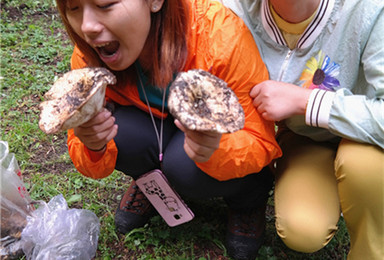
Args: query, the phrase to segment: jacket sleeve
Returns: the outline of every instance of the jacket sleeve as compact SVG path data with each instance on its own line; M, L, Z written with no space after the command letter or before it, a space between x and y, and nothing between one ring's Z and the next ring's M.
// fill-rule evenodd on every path
M306 111L306 123L312 126L311 122L319 122L319 124L314 126L325 128L334 134L348 139L360 142L374 144L384 149L384 43L384 33L384 14L381 6L381 12L371 28L367 42L362 52L360 62L367 85L362 87L356 86L360 89L364 89L360 95L354 94L347 87L334 92L322 90L312 91L307 107L312 108ZM359 81L357 84L366 84Z
M106 177L110 175L114 170L116 162L117 154L117 147L112 139L107 145L106 150L101 156L96 156L89 150L86 147L74 134L73 128L68 131L68 136L67 143L70 156L77 170L82 174L86 176L94 179L98 179Z
M214 41L208 44L214 49L212 73L227 82L228 86L232 88L238 97L245 114L245 124L243 129L231 134L223 134L219 148L214 152L209 161L202 163L195 163L199 168L211 176L219 180L225 180L242 177L252 173L258 172L267 165L274 159L281 156L281 151L275 140L275 136L274 123L264 120L254 107L252 103L253 101L249 94L253 86L263 81L268 79L268 72L260 56L252 36L244 24L235 16L228 16L221 22L220 29L211 36L210 39L221 39L219 47ZM221 54L218 49L222 50Z
M73 129L69 129L67 135L67 142L69 154L72 161L77 170L82 174L88 177L96 179L102 178L106 177L112 173L115 167L117 156L117 147L112 139L107 145L106 150L102 156L98 156L87 148L75 135ZM87 65L80 51L75 47L71 60L71 69L77 69L82 68L87 66Z

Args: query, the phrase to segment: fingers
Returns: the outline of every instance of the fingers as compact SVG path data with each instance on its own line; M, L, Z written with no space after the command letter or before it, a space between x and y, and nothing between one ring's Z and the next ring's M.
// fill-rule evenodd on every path
M210 149L204 149L206 151L203 151L203 149L198 149L197 151L193 149L191 145L186 142L184 144L184 149L186 153L193 161L198 162L204 162L208 161L212 154L213 154L214 150Z
M114 124L115 123L115 119L112 115L108 110L104 110L91 119L87 122L78 127L77 128L77 132L81 132L82 135L86 136L90 135L94 135L97 133L106 131L106 130L111 128Z
M195 143L199 145L202 145L211 148L216 149L218 148L219 144L222 134L216 132L210 131L200 131L190 130L185 127L177 120L175 120L175 124L179 129L185 133L186 137Z
M220 142L220 138L213 138L208 136L202 136L202 138L198 138L198 135L193 135L192 138L186 134L184 144L184 149L187 154L193 161L198 162L204 162L209 160L209 159L212 155L219 147Z
M107 130L103 132L100 132L93 136L85 137L87 138L87 142L85 143L84 141L84 143L89 149L94 150L98 150L102 149L105 145L117 135L118 128L115 124L112 128Z
M208 161L211 156L219 147L222 134L214 132L204 131L196 131L190 130L186 128L177 120L175 120L175 123L178 128L185 133L184 149L187 154L193 161L198 162L203 162Z
M185 133L187 130L188 129L184 127L179 120L175 119L174 122L177 127L183 132Z
M262 98L260 96L256 96L253 100L252 103L255 108L256 108L259 113L261 113L265 110L263 110L263 105Z
M85 128L91 128L94 126L99 125L107 121L108 119L113 118L111 112L104 108L103 111L100 112L94 117L87 122L81 125L80 127Z
M253 99L252 103L253 105L261 115L264 111L265 111L262 106L263 105L262 90L262 83L259 84L254 86L251 90L250 95Z
M274 121L275 119L271 113L273 112L273 108L277 105L274 100L274 96L273 92L270 91L273 90L274 86L272 81L265 81L261 83L256 85L255 85L252 89L250 93L251 98L253 98L252 104L256 109L259 114L263 117L263 119L270 121Z
M109 111L105 109L94 117L84 124L78 127L74 128L74 133L89 149L96 150L100 149L117 135L118 127L115 123L115 119Z
M250 94L251 97L254 98L258 96L260 92L261 86L261 84L258 84L256 85L251 89Z
M194 133L206 136L215 137L221 137L221 134L214 131L202 131L190 130L183 126L179 120L175 119L174 123L179 129L185 133Z
M258 112L265 120L272 121L279 121L295 115L305 115L306 103L312 90L302 88L293 84L268 80L270 81L265 81L257 85L251 90L250 95L253 99L253 104Z
M112 126L108 128L104 128L104 130L96 132L88 132L84 133L85 131L81 132L77 134L75 133L82 141L86 146L92 149L91 147L98 146L102 146L107 143L111 140L116 136L118 130L118 126L116 125L112 125Z

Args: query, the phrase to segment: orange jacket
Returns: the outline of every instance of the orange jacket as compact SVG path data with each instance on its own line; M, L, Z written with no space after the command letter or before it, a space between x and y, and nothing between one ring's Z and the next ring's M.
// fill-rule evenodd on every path
M219 147L207 162L195 164L204 172L219 180L226 180L245 176L251 173L259 172L262 168L281 155L281 151L275 140L274 124L263 119L257 112L253 105L249 93L252 87L268 78L268 72L260 56L251 34L240 18L235 15L216 1L190 0L190 29L188 37L188 58L183 71L197 68L208 70L213 74L227 82L237 95L245 113L245 125L243 129L231 134L223 134ZM69 153L75 166L82 174L94 178L102 178L111 174L114 169L118 151L113 140L108 143L106 151L102 156L95 157L81 142L74 134L73 128L68 133L68 141ZM107 97L122 105L134 105L146 111L148 109L145 103L140 100L136 85L127 85L118 91L126 96L124 98L109 88L106 93ZM75 47L71 61L72 69L77 69L86 66L81 52ZM154 114L161 117L161 111L152 108Z

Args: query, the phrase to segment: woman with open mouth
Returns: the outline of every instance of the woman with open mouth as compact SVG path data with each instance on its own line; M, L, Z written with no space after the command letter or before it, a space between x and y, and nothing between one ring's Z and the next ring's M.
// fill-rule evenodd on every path
M252 87L269 78L251 34L242 21L218 1L186 0L57 0L57 6L67 31L75 46L71 61L72 70L87 67L106 67L115 74L118 83L106 89L106 108L85 124L68 131L68 147L71 158L78 171L91 178L105 178L116 169L134 178L123 196L115 215L116 228L123 234L146 224L154 212L153 207L136 184L135 179L154 169L161 170L177 193L183 198L204 199L222 196L229 207L229 217L226 244L229 255L237 259L253 259L263 241L265 230L265 209L269 191L272 185L272 176L262 168L282 154L275 140L274 124L263 119L253 106L249 93ZM199 131L188 129L169 114L167 101L168 89L178 72L194 69L204 70L225 81L237 96L245 115L244 127L236 132L224 134L212 131Z

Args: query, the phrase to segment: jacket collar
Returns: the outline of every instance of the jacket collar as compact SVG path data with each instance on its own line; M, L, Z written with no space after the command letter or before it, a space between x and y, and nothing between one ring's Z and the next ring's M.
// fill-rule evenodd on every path
M315 16L312 22L308 26L302 35L297 43L296 48L305 48L312 44L319 35L325 26L332 12L335 0L321 0L319 7ZM262 0L262 5L260 10L261 14L262 22L263 26L269 37L277 43L281 45L288 46L283 36L275 22L271 13L268 0Z

